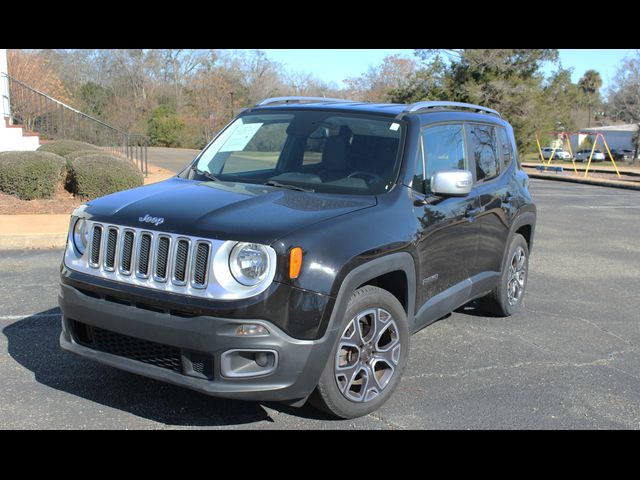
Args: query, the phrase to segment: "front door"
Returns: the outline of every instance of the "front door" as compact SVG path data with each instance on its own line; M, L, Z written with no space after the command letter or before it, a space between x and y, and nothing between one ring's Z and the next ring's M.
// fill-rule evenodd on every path
M453 304L463 300L470 293L471 283L468 279L476 274L477 266L476 260L479 236L479 228L476 218L479 206L478 196L473 193L465 197L440 197L431 193L427 184L424 194L414 193L416 197L414 210L419 224L417 247L419 258L419 271L417 291L417 313L416 318L418 326L425 325L458 306ZM469 170L469 165L465 144L464 127L460 124L442 124L426 127L422 134L421 153L424 159L425 178L429 180L436 171L456 169Z

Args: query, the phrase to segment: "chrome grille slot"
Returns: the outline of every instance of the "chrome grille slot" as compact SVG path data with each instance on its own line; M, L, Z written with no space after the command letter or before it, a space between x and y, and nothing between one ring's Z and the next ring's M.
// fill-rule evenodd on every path
M146 278L149 276L149 271L151 255L152 235L146 232L141 234L138 247L137 266L137 272L136 272L139 277Z
M130 275L132 268L133 249L134 241L134 232L130 230L125 230L122 237L121 252L120 262L119 267L119 271L126 275Z
M89 265L94 268L98 268L99 266L100 255L102 235L102 227L99 225L95 225L92 230L91 241L91 247L90 254Z
M169 262L170 242L171 244L170 237L163 235L157 237L155 250L154 273L154 280L163 282L166 281Z
M195 253L193 254L192 267L192 286L195 288L206 288L208 277L209 258L210 248L209 243L200 241L196 243Z
M186 280L187 268L189 256L189 241L185 239L179 239L177 242L174 257L174 264L173 283L177 285L186 285Z
M107 230L106 248L104 258L104 269L107 271L114 271L115 269L116 249L118 236L118 232L117 228L113 227L109 227Z

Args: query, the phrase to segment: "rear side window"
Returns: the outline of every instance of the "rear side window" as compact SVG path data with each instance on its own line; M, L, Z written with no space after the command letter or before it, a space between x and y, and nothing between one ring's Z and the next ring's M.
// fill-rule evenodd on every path
M424 130L422 136L422 151L424 156L426 172L425 179L430 180L434 173L438 171L456 169L463 170L468 169L468 164L465 152L465 144L462 124L448 124L429 127Z
M501 150L501 166L502 164L501 172L508 168L511 163L513 158L513 154L511 142L509 140L507 133L505 129L499 126L498 131L498 138Z
M499 172L499 160L495 130L494 127L486 125L469 125L471 147L474 157L476 168L476 178L478 182L489 180L498 176Z

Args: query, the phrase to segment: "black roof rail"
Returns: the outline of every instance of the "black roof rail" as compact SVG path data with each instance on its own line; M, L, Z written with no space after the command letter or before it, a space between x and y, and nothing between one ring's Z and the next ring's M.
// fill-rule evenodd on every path
M408 114L417 113L421 111L437 108L458 108L471 110L491 114L496 116L502 118L498 111L478 105L465 103L446 101L421 101L408 105L402 114Z
M320 97L298 96L285 96L281 97L274 97L265 99L253 106L258 107L281 103L301 103L305 102L314 103L358 103L352 100L333 98Z

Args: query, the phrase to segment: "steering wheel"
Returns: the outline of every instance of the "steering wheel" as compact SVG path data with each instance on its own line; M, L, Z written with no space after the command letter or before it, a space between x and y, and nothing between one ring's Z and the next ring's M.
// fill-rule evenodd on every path
M352 179L350 178L355 178L368 177L362 179L368 184L374 183L375 182L381 180L381 177L375 174L369 172L363 171L356 171L349 174L347 178ZM366 179L368 178L371 180Z

